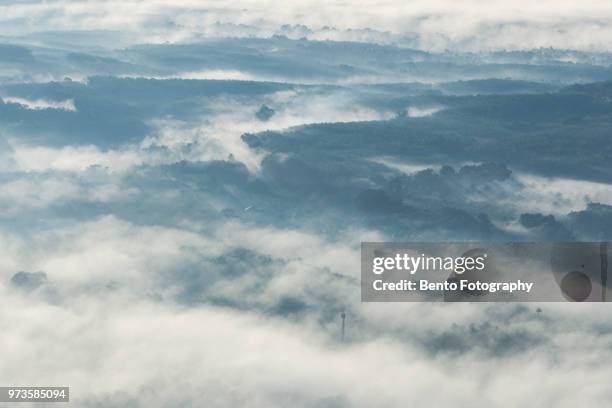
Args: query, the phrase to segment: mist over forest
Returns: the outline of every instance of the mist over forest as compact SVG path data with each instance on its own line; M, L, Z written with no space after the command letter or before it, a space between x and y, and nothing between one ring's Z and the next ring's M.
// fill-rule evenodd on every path
M368 2L334 25L338 2L327 2L313 15L307 2L298 2L283 12L262 1L218 6L204 2L31 2L0 1L0 349L0 382L6 385L70 385L73 405L83 407L142 407L192 406L301 407L546 407L605 406L612 396L603 378L612 374L606 362L612 355L612 326L604 304L427 304L360 303L360 242L528 241L557 242L612 240L612 90L611 9L595 1L550 12L534 9L531 19L495 0L481 14L473 1L460 8L447 1L417 2L423 15L387 2L381 10ZM340 313L347 315L346 341L340 342Z

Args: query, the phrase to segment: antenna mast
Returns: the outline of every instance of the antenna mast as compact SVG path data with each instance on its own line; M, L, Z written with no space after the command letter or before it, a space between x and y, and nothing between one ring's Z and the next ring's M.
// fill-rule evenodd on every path
M604 302L606 301L607 283L607 270L608 266L607 251L607 246L608 246L607 242L602 242L600 245L601 269L602 296L602 301Z
M344 342L345 338L345 322L346 314L343 309L343 311L341 313L341 317L342 321L341 326L341 341Z

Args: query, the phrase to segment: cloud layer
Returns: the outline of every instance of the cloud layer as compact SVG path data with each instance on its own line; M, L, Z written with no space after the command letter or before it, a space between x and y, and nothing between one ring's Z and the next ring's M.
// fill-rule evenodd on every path
M541 241L604 240L612 231L612 173L610 169L610 83L612 55L556 51L471 53L455 52L556 47L603 51L612 45L612 8L607 2L414 0L410 1L300 1L279 5L270 1L0 1L0 272L0 382L6 385L69 385L75 407L166 407L170 406L339 408L384 406L543 407L606 406L612 399L609 385L612 327L602 305L552 304L369 304L360 302L359 266L361 241L522 240ZM340 315L346 313L346 339L340 340ZM450 52L429 53L401 48L412 47Z
M502 0L489 1L485 3L474 0L455 1L447 0L414 0L409 2L387 1L362 1L357 8L343 1L306 1L292 2L281 9L266 0L232 2L196 1L108 1L92 3L60 0L47 2L4 2L0 7L1 20L6 34L22 34L27 31L106 30L122 32L121 38L127 42L149 42L182 41L205 37L244 36L268 36L278 34L320 40L324 39L397 43L428 50L460 49L473 51L495 49L520 49L546 47L567 48L586 50L609 50L612 31L608 23L612 17L612 7L605 1L561 2L550 0L535 3L523 0L510 3Z

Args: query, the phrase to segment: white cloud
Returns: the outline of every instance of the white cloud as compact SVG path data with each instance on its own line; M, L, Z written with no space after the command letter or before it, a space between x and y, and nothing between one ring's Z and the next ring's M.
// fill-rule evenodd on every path
M42 99L31 100L17 97L2 97L3 103L18 104L28 109L33 110L53 109L69 111L76 112L76 108L73 100L55 101L50 100Z
M13 177L7 181L0 183L0 206L5 216L12 215L23 215L24 211L47 209L52 206L70 203L106 203L113 202L117 203L132 196L138 191L134 187L122 188L120 184L121 179L102 173L95 175L93 171L85 175L86 181L69 173L23 173Z
M521 199L512 198L513 203L504 201L501 205L516 206L520 212L537 212L562 216L570 212L583 210L591 202L612 205L612 185L604 183L573 179L559 178L550 178L526 174L517 174L516 178L524 187L518 194Z
M133 286L129 291L141 293L151 289L160 272L173 269L197 259L204 250L210 255L215 255L215 244L200 235L179 229L150 226L138 227L117 219L110 215L75 227L62 229L41 234L37 241L49 249L32 268L45 271L64 286L82 290L89 285L117 284L122 289L127 285Z
M441 166L433 164L426 164L410 162L403 161L393 157L385 157L373 157L369 159L371 161L375 163L381 164L392 169L399 171L406 174L413 174L425 170L430 169L435 170L439 170Z
M55 179L48 179L39 181L24 179L20 179L0 185L0 197L1 195L0 205L5 204L16 206L16 208L31 207L43 208L56 201L64 199L74 199L80 197L80 190L78 186L72 183Z
M54 170L79 172L87 169L92 166L99 166L112 171L124 171L136 165L142 164L145 160L135 148L127 149L102 151L97 146L70 146L59 148L33 146L17 144L14 140L12 147L13 153L12 158L18 170L27 172L36 171Z
M292 127L314 123L335 122L351 122L390 119L394 114L390 112L381 112L362 106L351 96L342 92L326 94L304 91L280 91L256 103L228 97L221 97L208 103L212 108L212 112L200 125L186 124L175 121L157 121L159 132L147 138L143 143L143 147L165 146L180 157L191 160L225 160L231 155L237 160L242 162L252 171L258 170L265 153L252 150L242 141L241 136L246 133L255 133L267 130L284 130ZM268 121L262 121L256 117L256 113L261 107L263 103L270 107L276 112Z
M182 79L210 80L246 80L244 81L253 80L264 80L264 79L256 77L250 74L241 71L233 70L206 70L208 71L186 72L182 73L176 76Z
M217 233L219 240L229 247L234 246L247 248L259 253L268 255L274 258L298 262L302 268L330 268L333 272L354 277L356 278L359 270L359 242L364 241L384 241L384 236L378 232L354 229L340 233L336 238L336 242L331 242L324 237L308 232L297 230L286 230L268 227L250 227L243 224L230 222L222 225Z
M414 106L410 106L407 110L407 116L411 118L429 117L438 112L444 108L438 106L424 107Z
M22 34L28 31L95 29L129 32L135 42L172 42L196 39L202 37L237 36L268 36L279 33L318 39L353 40L381 42L397 42L428 49L460 48L469 50L530 48L545 47L610 50L612 7L609 2L602 0L575 2L548 0L537 2L522 0L511 2L496 0L484 2L473 0L416 0L408 3L395 0L376 1L372 0L363 1L356 7L341 1L297 1L280 8L271 0L232 1L221 4L215 1L122 1L112 0L90 3L61 0L47 2L9 3L0 6L0 20L6 33ZM304 24L310 29L282 29L282 25Z
M9 265L24 264L20 269L45 271L69 293L76 295L85 288L93 286L101 287L111 283L140 295L148 290L170 295L173 287L155 287L163 283L162 277L174 272L187 265L205 265L202 258L218 256L231 249L244 248L261 255L284 261L288 272L297 277L296 272L304 273L327 268L332 272L357 278L359 271L359 240L383 240L382 236L375 232L353 229L342 234L334 241L307 231L266 227L256 227L236 222L199 222L192 220L180 227L145 226L133 224L112 216L105 216L85 222L38 231L33 239L22 241L22 247L33 246L37 250L29 252L18 251L6 255L6 259L15 259ZM58 183L52 183L47 192L42 192L24 203L28 204L53 190L57 196L47 197L47 201L64 197L69 193L76 194L78 190L66 192L67 187L56 188ZM9 269L0 270L6 280L17 271ZM19 238L6 234L12 240L19 242ZM42 186L34 186L40 191Z
M546 320L524 315L504 324L503 330L510 328L546 337L546 343L506 357L486 356L478 349L458 354L431 355L409 338L393 335L394 330L409 331L430 341L439 330L452 330L454 324L478 327L478 322L486 321L488 313L503 313L505 305L364 305L348 316L349 331L354 330L355 318L364 319L378 327L369 339L339 344L332 335L310 321L298 323L272 318L257 313L211 307L185 308L166 302L132 299L111 292L70 298L57 305L51 305L32 295L26 296L1 285L0 290L0 318L10 328L0 339L0 347L12 350L0 362L0 381L7 383L71 385L71 401L81 406L128 406L128 398L150 407L195 405L206 394L208 407L236 406L259 407L286 405L305 407L332 405L404 407L408 405L489 407L494 406L573 407L577 405L595 406L610 399L601 379L610 375L610 368L600 362L612 357L609 347L610 334L595 336L591 330L606 320L597 307L585 304L578 316L573 305L545 305Z
M151 122L156 130L139 144L125 145L117 149L102 150L95 146L42 147L24 144L16 137L11 138L10 160L18 171L41 171L52 170L82 172L93 166L98 166L112 173L121 173L140 165L155 165L173 163L183 160L200 161L227 160L230 155L242 162L252 171L258 170L265 153L252 150L242 141L241 136L246 133L255 133L267 130L284 130L292 127L314 123L383 120L393 117L393 112L381 112L361 105L349 93L339 92L324 94L317 91L280 91L257 101L246 100L224 96L207 101L203 120L195 123L175 120L159 119ZM276 112L268 121L257 119L256 113L265 103Z
M433 304L360 304L357 283L350 292L329 292L350 307L348 317L349 342L338 344L339 319L322 326L313 312L300 321L281 320L255 310L245 311L202 305L188 308L171 301L171 281L159 278L205 256L216 256L233 247L245 247L276 258L302 260L299 269L287 264L288 271L272 282L266 296L274 300L325 279L318 268L325 265L358 274L359 251L351 245L361 239L382 239L368 232L351 231L334 242L305 231L257 228L235 223L213 226L190 224L192 230L132 224L112 217L103 217L91 222L40 232L33 238L19 238L0 230L0 320L9 328L0 339L0 347L12 350L0 362L0 383L71 385L71 400L79 406L125 406L132 397L146 406L191 405L207 394L207 407L241 406L256 407L285 405L301 407L345 403L354 407L423 405L484 407L497 406L571 407L583 404L589 406L609 400L606 387L597 385L612 372L603 362L611 357L609 333L594 334L607 324L600 305L543 305L544 317L536 317L533 312L512 313L513 305ZM50 304L42 294L20 292L7 283L12 273L18 270L44 270L60 298ZM500 324L497 329L479 335L498 333L459 353L452 352L454 337L440 347L434 345L438 335L462 328L477 331L483 323ZM508 356L488 355L486 346L499 341L499 348L514 347L513 338L518 332L545 339L521 351L511 351ZM333 315L333 303L321 302L315 306ZM427 350L429 344L440 349L438 356ZM517 369L524 374L517 380Z

